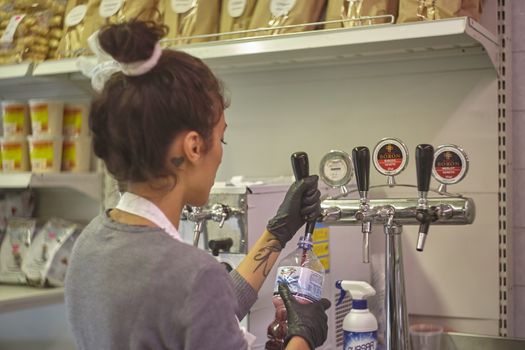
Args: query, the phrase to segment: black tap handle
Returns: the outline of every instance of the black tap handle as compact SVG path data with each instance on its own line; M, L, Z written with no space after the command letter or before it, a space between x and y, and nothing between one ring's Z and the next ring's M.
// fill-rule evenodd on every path
M303 152L296 152L292 154L291 159L293 172L296 180L300 180L304 178L309 176L309 164L308 157L307 153Z
M300 180L304 178L309 176L309 164L308 157L307 153L303 152L294 152L291 157L292 167L294 174L296 180ZM315 228L315 220L306 222L305 237L312 234Z
M415 155L416 163L417 180L418 188L418 192L428 192L430 184L431 175L434 159L434 149L432 145L426 144L421 144L416 147Z
M353 161L354 169L356 176L357 187L359 191L368 191L369 189L370 160L370 152L368 148L364 146L356 147L352 150L352 157Z
M229 252L231 248L233 245L233 240L230 238L225 238L227 239L211 240L209 241L208 246L211 250L213 256L218 256L220 251Z

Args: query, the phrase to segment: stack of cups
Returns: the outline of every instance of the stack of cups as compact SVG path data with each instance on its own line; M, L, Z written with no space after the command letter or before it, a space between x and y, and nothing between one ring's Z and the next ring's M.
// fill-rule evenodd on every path
M29 104L32 132L32 135L28 137L30 161L32 172L38 173L47 172L59 172L61 169L63 136L62 137L64 103L60 101L39 99L30 99Z
M1 101L2 111L3 137L0 138L0 149L1 169L5 172L23 172L29 170L28 149L27 135L29 134L29 122L28 107L25 102L15 101Z
M63 133L64 137L62 159L62 170L70 172L86 172L90 170L90 165L92 156L91 147L91 138L89 134L88 124L89 110L89 106L87 102L80 102L76 103L73 102L65 104L64 108Z

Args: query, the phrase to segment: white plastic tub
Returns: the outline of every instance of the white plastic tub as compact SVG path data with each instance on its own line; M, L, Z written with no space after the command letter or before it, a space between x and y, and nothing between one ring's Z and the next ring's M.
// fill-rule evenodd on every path
M27 103L19 101L2 101L2 119L4 136L10 137L11 136L26 136L30 133L29 129L30 125L28 109Z
M38 99L31 99L29 102L30 115L32 131L33 135L61 136L63 132L63 120L64 104L62 101Z
M31 135L33 136L28 136L29 150L31 168L32 172L38 173L47 172L60 172L61 168L63 136Z
M0 145L2 164L2 168L4 172L22 172L29 171L28 150L28 145L26 137L22 136L7 136L0 138Z
M75 136L73 137L66 137L63 142L62 161L62 170L69 172L86 172L90 171L90 165L92 156L91 141L91 137L87 136Z

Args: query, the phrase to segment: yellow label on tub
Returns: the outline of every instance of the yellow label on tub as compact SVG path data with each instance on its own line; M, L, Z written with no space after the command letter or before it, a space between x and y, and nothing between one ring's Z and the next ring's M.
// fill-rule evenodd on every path
M62 162L62 166L64 170L70 170L76 167L76 150L75 143L73 142L68 142L64 141L63 145Z
M23 155L23 144L15 142L13 143L4 143L2 147L2 165L4 170L9 171L17 170L21 170Z
M25 119L25 111L24 106L9 106L5 108L3 117L4 121L4 131L7 133L20 133L24 131Z
M41 104L39 105L35 105L31 107L31 115L33 130L34 133L47 132L49 128L49 121L48 104Z
M33 141L32 144L30 155L32 167L36 170L39 170L51 168L53 165L53 156L54 150L52 141Z
M80 134L81 130L83 114L82 116L82 109L78 108L64 108L64 119L63 123L64 133L67 135L73 135Z

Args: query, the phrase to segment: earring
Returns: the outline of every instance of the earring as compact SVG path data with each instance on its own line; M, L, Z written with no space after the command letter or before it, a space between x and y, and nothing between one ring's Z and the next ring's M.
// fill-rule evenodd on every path
M179 167L184 161L184 157L182 156L180 157L175 157L170 160L172 164L176 167Z

